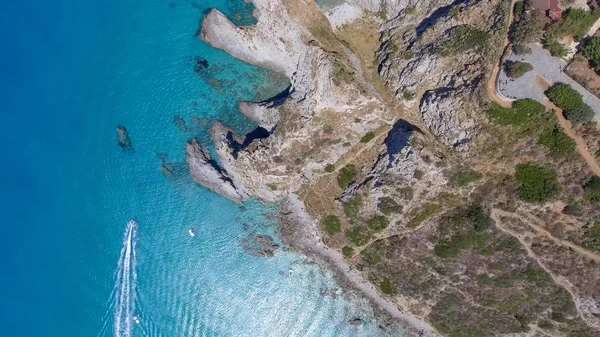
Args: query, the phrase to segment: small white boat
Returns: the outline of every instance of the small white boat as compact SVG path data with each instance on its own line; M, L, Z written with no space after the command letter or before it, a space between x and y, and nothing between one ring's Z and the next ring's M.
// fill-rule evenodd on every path
M195 237L195 233L193 229L189 229L189 230L188 232L191 237Z
M140 324L140 321L138 317L136 316L134 316L133 319L136 324Z

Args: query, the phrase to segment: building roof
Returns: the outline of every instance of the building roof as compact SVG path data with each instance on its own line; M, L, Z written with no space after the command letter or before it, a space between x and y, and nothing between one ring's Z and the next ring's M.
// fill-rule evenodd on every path
M559 9L559 0L533 0L532 3L534 7L540 10L545 12L546 11L554 9Z

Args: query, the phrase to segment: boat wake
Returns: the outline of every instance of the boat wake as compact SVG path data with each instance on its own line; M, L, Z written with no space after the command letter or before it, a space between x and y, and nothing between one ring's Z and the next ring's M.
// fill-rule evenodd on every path
M97 336L102 337L109 335L110 316L113 312L113 337L133 337L133 325L140 322L139 318L135 316L136 290L137 285L136 262L136 242L137 222L133 219L127 223L122 247L115 276L115 285L108 302L108 309L103 319L103 325Z
M118 264L117 279L115 285L116 294L115 292L114 319L114 337L131 337L133 328L137 279L136 272L135 237L137 224L135 220L130 220L127 225L124 243Z

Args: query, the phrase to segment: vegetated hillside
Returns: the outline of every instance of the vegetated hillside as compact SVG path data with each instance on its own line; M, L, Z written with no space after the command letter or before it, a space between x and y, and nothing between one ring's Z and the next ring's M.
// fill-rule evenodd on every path
M553 112L535 101L517 101L511 110L492 104L485 95L485 84L494 62L498 59L506 32L508 5L507 1L466 1L453 5L440 1L410 1L397 13L386 12L376 62L379 73L386 86L405 107L398 121L385 137L376 139L377 145L351 160L334 164L342 169L308 183L301 191L309 210L317 217L335 217L342 229L324 236L327 244L338 249L384 293L393 298L400 307L426 319L441 333L448 336L489 336L513 333L520 335L595 336L600 333L600 220L600 209L594 195L600 190L585 162L577 155L574 142L561 129ZM360 49L353 37L365 29L366 17L338 28L337 33L353 51ZM413 124L401 120L415 117L421 119ZM345 183L332 184L334 178Z

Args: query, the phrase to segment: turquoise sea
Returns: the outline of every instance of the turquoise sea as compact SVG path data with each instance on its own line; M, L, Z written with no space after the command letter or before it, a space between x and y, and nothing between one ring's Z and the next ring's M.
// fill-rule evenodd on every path
M287 87L287 81L269 72L238 61L202 43L197 32L207 8L219 8L239 24L253 24L252 7L241 0L68 0L5 2L0 15L2 54L0 133L3 164L0 169L2 182L0 251L3 263L0 275L0 337L159 336L380 336L376 322L357 329L346 322L355 317L368 318L369 309L362 303L331 295L337 287L329 274L310 264L299 254L279 250L273 259L263 259L246 254L241 242L253 233L277 234L277 226L264 215L274 211L253 202L240 207L194 185L185 170L185 141L195 136L208 145L208 129L217 118L244 134L256 127L237 111L237 100L264 99ZM130 154L117 147L116 125L128 128L135 152ZM159 168L165 162L177 173L169 180ZM128 221L135 217L137 222L129 238ZM209 67L198 69L197 57L207 61ZM194 239L187 234L191 226L197 230Z

